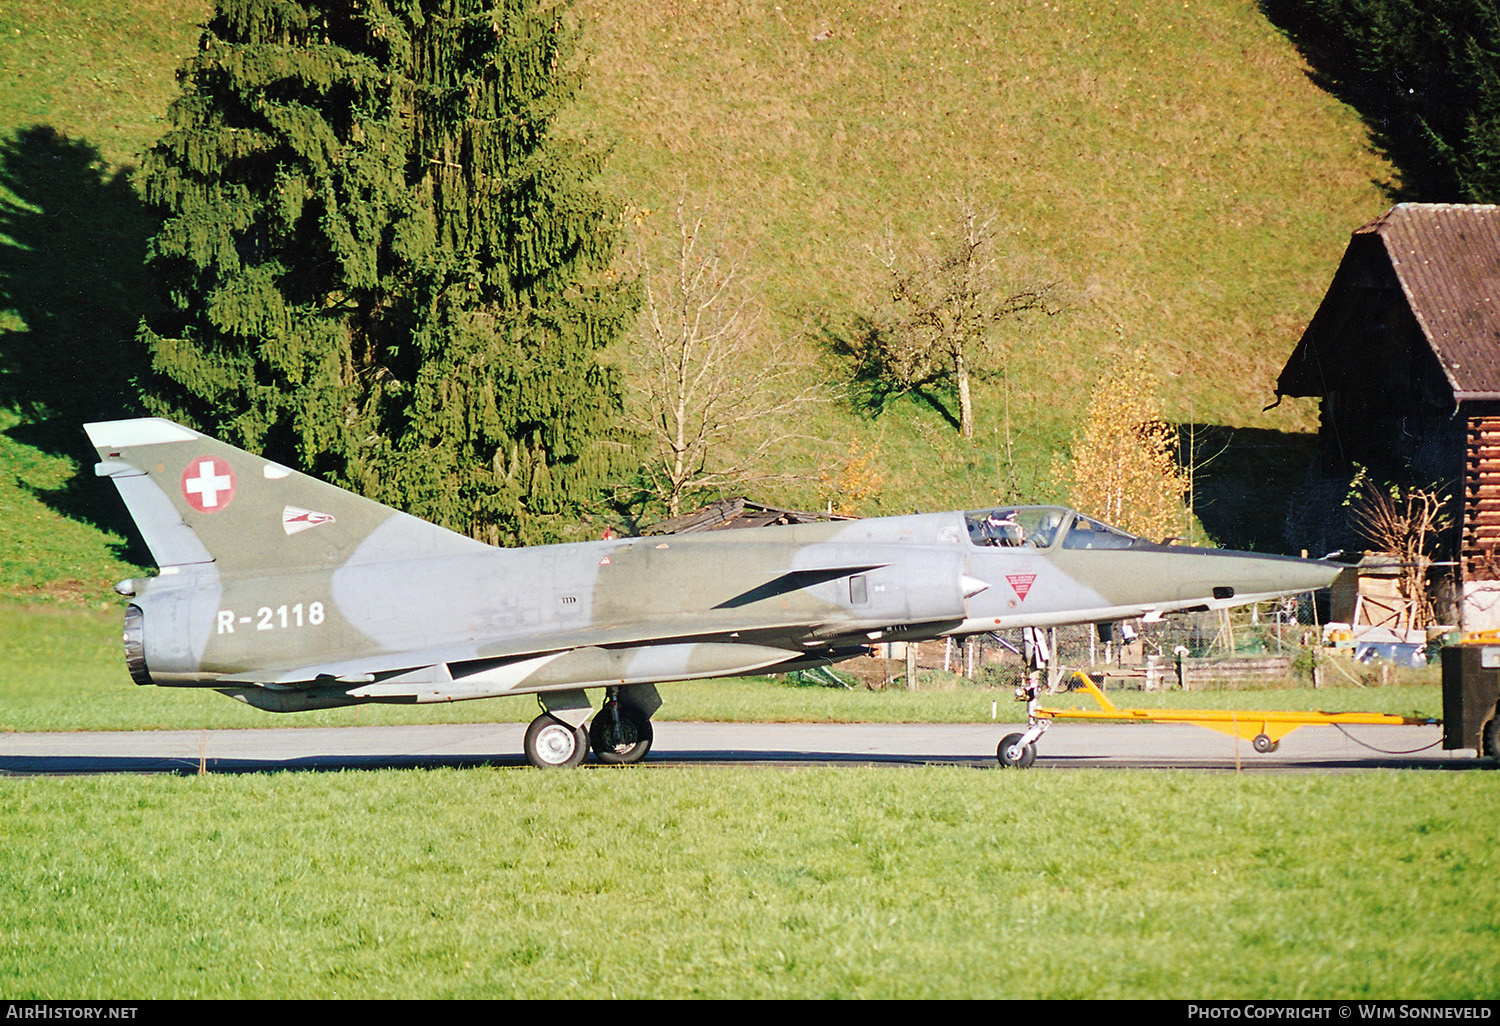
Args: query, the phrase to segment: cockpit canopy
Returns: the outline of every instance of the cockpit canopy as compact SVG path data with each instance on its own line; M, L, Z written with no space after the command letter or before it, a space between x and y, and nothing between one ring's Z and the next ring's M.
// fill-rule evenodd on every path
M1023 506L978 510L965 513L967 529L974 545L990 547L1026 547L1048 548L1055 544L1067 549L1125 549L1142 541L1137 537L1067 508L1043 506Z

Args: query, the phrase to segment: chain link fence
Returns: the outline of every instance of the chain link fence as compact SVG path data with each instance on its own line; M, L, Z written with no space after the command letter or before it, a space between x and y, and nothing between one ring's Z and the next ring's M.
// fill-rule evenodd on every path
M1308 595L1293 599L1237 608L1176 615L1154 622L1138 620L1099 625L1074 625L1041 630L1043 642L1052 652L1053 679L1066 669L1079 669L1108 679L1110 687L1157 689L1173 687L1218 686L1238 681L1267 682L1311 677L1322 630L1318 611ZM1011 691L1032 671L1027 633L1015 628L968 638L913 643L919 687L960 686L965 682ZM875 687L906 686L907 652L903 643L878 644L871 656L842 663L799 683Z

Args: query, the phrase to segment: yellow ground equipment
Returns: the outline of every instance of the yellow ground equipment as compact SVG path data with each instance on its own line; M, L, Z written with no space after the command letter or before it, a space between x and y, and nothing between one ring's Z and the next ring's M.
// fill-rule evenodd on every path
M1276 750L1282 737L1301 726L1343 724L1432 725L1441 721L1430 718L1417 718L1386 714L1357 712L1334 713L1330 712L1279 710L1149 709L1118 707L1108 699L1095 681L1080 671L1073 671L1069 678L1069 690L1088 692L1099 705L1099 709L1057 709L1038 704L1036 687L1017 688L1017 697L1028 702L1028 730L1005 737L996 750L1000 765L1022 768L1031 765L1035 758L1035 742L1054 719L1079 719L1186 723L1249 740L1256 752L1267 753Z

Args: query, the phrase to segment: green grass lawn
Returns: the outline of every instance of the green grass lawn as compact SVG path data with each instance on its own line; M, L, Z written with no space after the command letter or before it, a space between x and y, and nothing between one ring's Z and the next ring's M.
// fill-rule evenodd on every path
M963 769L637 769L615 772L544 773L494 769L0 780L0 991L8 998L1259 998L1493 998L1500 986L1500 894L1490 820L1500 792L1500 775L1387 772L1283 779L1142 772L1010 774Z

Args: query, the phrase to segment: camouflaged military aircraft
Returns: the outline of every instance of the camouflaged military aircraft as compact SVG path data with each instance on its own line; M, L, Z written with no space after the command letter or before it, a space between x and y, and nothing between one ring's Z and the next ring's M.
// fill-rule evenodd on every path
M936 639L1021 627L1109 621L1245 603L1326 587L1341 568L1321 561L1153 544L1073 511L1055 507L1017 507L509 549L492 548L159 418L86 424L101 461L95 473L112 479L160 569L154 578L122 581L115 589L128 598L124 634L127 667L137 684L208 687L265 710L284 712L371 702L424 703L535 693L543 710L526 731L525 754L534 766L577 766L591 748L604 763L635 763L650 748L658 682L798 670L853 657L879 641ZM603 688L603 702L595 714L585 690Z

